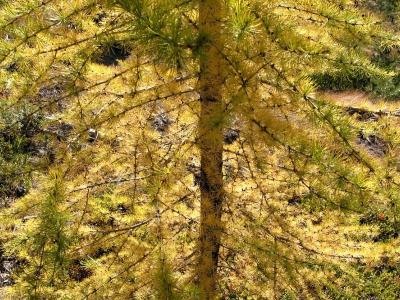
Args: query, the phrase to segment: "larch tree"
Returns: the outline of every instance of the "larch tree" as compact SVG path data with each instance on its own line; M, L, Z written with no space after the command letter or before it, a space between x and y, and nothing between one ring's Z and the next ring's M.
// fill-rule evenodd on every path
M199 279L201 296L205 299L214 299L216 288L216 280L221 234L221 222L223 199L223 123L221 119L224 107L222 90L224 82L223 66L224 62L221 52L223 48L223 1L199 1L199 35L204 36L205 40L200 53L199 93L201 110L199 120L199 146L201 159L200 164L200 184L201 202L200 225L199 260Z
M399 232L398 119L394 111L347 110L319 94L314 75L343 70L352 75L366 74L377 82L391 81L395 74L371 63L371 49L396 48L400 40L381 20L360 6L360 1L246 0L52 0L4 1L0 2L0 62L1 102L0 143L23 154L17 162L2 153L1 172L12 175L23 164L23 183L29 190L2 210L1 228L5 233L1 240L6 255L18 261L9 286L0 290L0 296L7 299L336 299L363 297L365 283L353 266L385 260L388 265L398 263L395 256ZM371 237L370 226L357 226L360 216L377 231ZM385 299L396 299L396 288L386 291ZM376 116L373 121L362 119L367 114Z

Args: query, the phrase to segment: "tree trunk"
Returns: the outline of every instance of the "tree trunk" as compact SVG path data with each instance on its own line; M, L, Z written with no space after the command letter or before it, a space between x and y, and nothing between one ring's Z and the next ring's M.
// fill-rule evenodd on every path
M223 71L223 59L220 52L223 46L222 37L222 26L223 0L199 0L199 28L203 41L200 56L200 91L201 111L199 123L199 144L201 155L201 181L200 185L201 195L201 208L198 275L201 299L214 299L216 292L216 281L222 224L221 220L223 196L223 186L222 165L223 145L222 116L223 112L222 89L224 80Z

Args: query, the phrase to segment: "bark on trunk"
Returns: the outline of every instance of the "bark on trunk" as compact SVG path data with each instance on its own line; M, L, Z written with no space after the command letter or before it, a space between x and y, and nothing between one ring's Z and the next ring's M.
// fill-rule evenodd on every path
M223 186L222 165L223 143L222 119L223 105L221 93L223 82L223 60L220 53L223 45L222 40L222 15L223 11L222 0L199 0L199 29L205 40L200 56L200 90L201 112L199 124L199 144L201 155L201 209L198 276L201 299L214 299L216 292L216 283L219 251L222 225L221 220L223 196Z

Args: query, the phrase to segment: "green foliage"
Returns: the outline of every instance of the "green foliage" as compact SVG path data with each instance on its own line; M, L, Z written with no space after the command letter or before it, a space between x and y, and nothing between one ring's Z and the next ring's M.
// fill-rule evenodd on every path
M164 62L169 66L175 68L184 68L187 61L190 57L188 49L195 47L195 35L190 27L184 19L189 17L182 14L182 10L187 6L191 7L191 1L181 4L174 0L150 1L134 0L136 1L122 0L118 0L113 1L132 15L131 31L135 33L133 38L146 45L148 53L152 53L157 61Z
M384 270L380 271L381 270L366 271L362 272L362 276L364 276L366 283L362 291L360 291L360 298L364 298L373 297L380 300L394 300L400 298L400 290L398 282L400 277L400 271L399 267L393 269L384 269L385 267L382 267Z
M182 299L177 295L176 285L176 281L172 272L172 269L164 254L161 256L158 261L156 270L154 276L154 290L156 293L156 300L177 300Z
M366 69L355 66L351 64L339 64L336 69L323 72L317 70L312 76L318 86L323 90L336 90L340 91L352 89L356 89L372 93L378 96L390 99L396 99L400 97L400 92L398 68L398 47L396 44L388 46L385 42L381 43L378 38L370 47L369 54L371 61L392 73L392 75L383 76L377 76L368 72ZM397 30L395 23L399 9L399 2L396 0L388 0L380 1L368 0L361 3L370 9L384 14L384 19L382 22L391 24L386 26L391 27ZM357 50L362 52L362 49Z
M400 276L399 262L392 261L387 257L383 256L379 261L368 265L358 263L353 265L355 271L357 271L351 275L358 278L352 278L349 274L342 273L335 279L341 282L339 286L333 284L328 282L324 285L324 294L333 299L338 300L345 299L349 299L353 300L360 299L394 300L399 298L400 294L400 289L398 283Z
M376 242L386 241L393 238L398 238L400 231L400 225L395 216L388 217L384 212L379 212L369 211L364 214L360 219L360 225L374 225L378 227L378 234L372 239Z
M399 75L380 77L369 73L365 70L361 68L342 67L336 70L322 73L317 72L311 76L312 78L321 90L327 90L342 91L355 89L368 92L388 99L395 99L400 96ZM382 67L392 70L393 68L388 65L392 62L382 54L383 55L377 55L376 62L382 65Z
M68 217L63 210L66 199L65 189L63 181L63 174L59 171L53 171L50 175L49 186L43 199L38 204L37 217L28 221L22 226L24 234L20 236L10 244L10 248L24 263L20 271L22 280L17 282L14 288L17 294L22 293L27 295L31 299L55 299L53 292L63 285L68 278L68 272L69 260L67 256L67 252L72 242L72 237L67 227Z
M385 13L389 18L390 16L392 21L394 20L399 9L400 3L396 0L378 0L380 1L374 0L364 0L365 5L372 9Z

